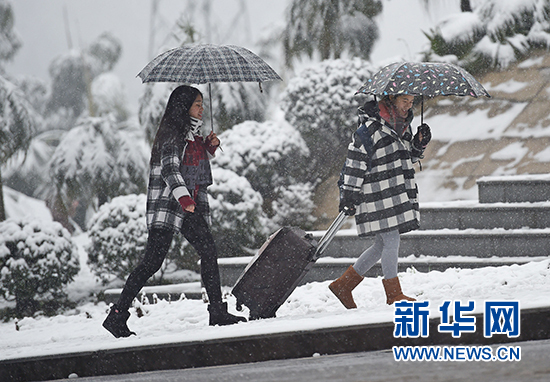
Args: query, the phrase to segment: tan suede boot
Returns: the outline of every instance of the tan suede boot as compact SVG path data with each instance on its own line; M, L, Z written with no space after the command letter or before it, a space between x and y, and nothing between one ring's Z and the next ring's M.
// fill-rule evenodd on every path
M336 296L347 309L352 309L357 308L352 295L352 290L363 280L363 276L359 275L352 266L348 266L350 267L345 271L343 275L329 285L329 288Z
M403 294L398 277L390 279L382 279L387 298L387 304L390 305L397 301L405 300L410 301L416 301L416 299L407 296Z

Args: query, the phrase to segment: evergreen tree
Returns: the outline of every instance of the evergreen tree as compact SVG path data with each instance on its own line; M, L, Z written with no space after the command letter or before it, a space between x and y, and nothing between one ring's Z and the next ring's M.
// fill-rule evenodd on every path
M4 165L8 160L17 153L28 148L29 143L39 121L31 106L28 104L23 95L15 85L0 76L0 165ZM0 176L0 221L6 220L3 198L1 175Z
M2 72L1 63L4 61L11 60L21 46L20 38L14 28L14 15L11 2L4 0L0 0L0 73Z

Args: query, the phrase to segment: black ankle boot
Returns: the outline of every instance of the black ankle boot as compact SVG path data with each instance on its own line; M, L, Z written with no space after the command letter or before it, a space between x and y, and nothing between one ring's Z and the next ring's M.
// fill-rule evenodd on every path
M212 303L208 306L208 310L210 314L209 323L210 326L220 325L221 326L226 325L230 325L235 324L239 322L247 322L246 318L240 316L236 316L228 313L227 308L227 303Z
M113 305L110 310L109 314L102 324L103 327L110 332L113 336L117 338L124 337L128 337L131 335L136 335L136 333L129 330L127 323L126 323L131 314L127 311L122 311L118 310L117 306Z

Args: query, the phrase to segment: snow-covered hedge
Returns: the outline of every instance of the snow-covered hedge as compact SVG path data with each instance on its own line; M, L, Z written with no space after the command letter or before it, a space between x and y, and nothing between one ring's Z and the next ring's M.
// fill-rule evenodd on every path
M143 258L148 236L146 221L146 194L136 194L115 197L109 202L102 205L97 213L92 216L89 222L88 234L90 239L90 245L86 248L88 255L88 263L93 273L105 284L115 280L124 281ZM153 278L153 282L161 282L166 272L181 268L197 271L197 259L188 243L179 235L174 235L171 247L162 268Z
M31 316L38 311L42 311L46 314L54 314L68 302L64 287L73 280L80 270L78 253L68 231L56 222L21 220L10 219L0 223L0 293L6 300L17 302L13 314L18 317Z
M290 80L287 87L282 95L280 106L284 113L287 121L299 131L306 142L311 153L309 168L311 177L319 177L323 179L333 173L332 167L341 165L352 134L356 127L357 109L360 105L361 100L355 97L356 92L371 75L375 71L371 64L366 61L357 58L352 60L346 59L326 60L303 70L300 74ZM312 182L317 179L307 179Z

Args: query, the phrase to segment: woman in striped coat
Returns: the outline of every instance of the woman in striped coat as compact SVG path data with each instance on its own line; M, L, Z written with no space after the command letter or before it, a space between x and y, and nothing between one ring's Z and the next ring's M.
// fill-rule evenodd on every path
M419 228L419 212L413 164L422 158L422 154L431 137L429 126L423 123L413 137L410 124L413 117L412 108L414 97L410 95L385 96L380 102L372 101L365 104L359 111L359 127L353 136L341 176L340 186L341 190L340 210L349 215L355 215L358 236L374 236L374 244L363 252L354 265L350 266L342 276L330 284L329 288L348 309L357 308L351 292L362 280L367 271L380 259L384 276L383 283L389 305L403 299L415 301L402 293L397 273L397 266L400 234Z
M202 125L203 101L201 92L193 87L183 85L176 88L171 94L153 144L151 155L147 203L147 213L148 239L143 260L129 276L117 304L113 305L103 326L116 337L128 337L135 333L130 331L126 323L130 315L128 310L133 300L149 278L159 270L169 250L174 233L181 233L197 251L201 260L201 277L209 298L209 325L227 325L245 321L244 317L233 316L227 312L227 303L222 302L222 297L216 247L208 224L209 212L206 188L213 183L209 159L213 157L220 143L216 135L212 132L205 138L199 133Z

